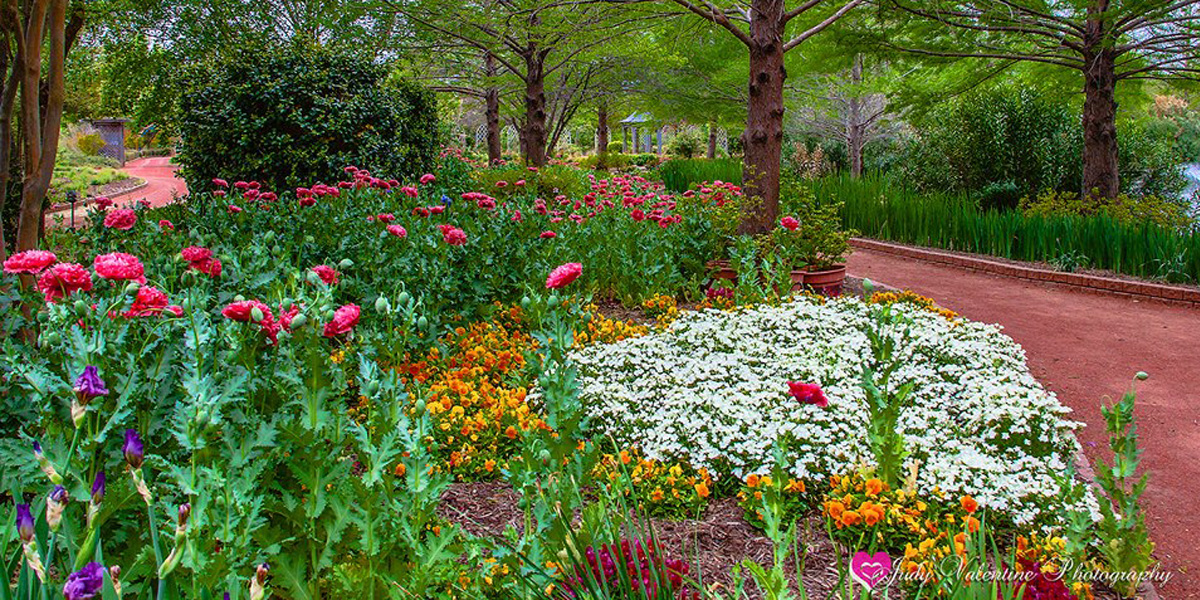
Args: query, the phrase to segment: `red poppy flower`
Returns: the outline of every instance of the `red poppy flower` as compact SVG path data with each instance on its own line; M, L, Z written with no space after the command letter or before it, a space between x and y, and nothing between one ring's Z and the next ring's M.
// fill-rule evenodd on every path
M789 388L789 394L802 403L809 404L824 408L828 406L828 401L819 385L789 381L787 384Z
M78 291L89 291L93 289L93 284L90 272L81 265L73 263L57 263L43 272L37 283L37 288L44 295L46 303L53 303Z
M581 263L566 263L554 269L547 278L546 285L547 289L559 289L569 284L575 280L581 275L582 269Z
M42 250L28 250L11 255L3 264L3 272L8 273L20 273L37 274L58 261L54 253Z
M119 209L113 211L106 216L103 223L106 228L124 230L131 230L137 221L137 215L132 209Z
M324 326L323 333L324 337L333 337L344 334L349 332L358 324L360 316L360 307L354 304L348 304L337 309L332 320Z
M123 281L133 281L143 284L147 281L144 275L144 267L138 258L129 254L117 252L95 256L93 266L97 274L104 279Z

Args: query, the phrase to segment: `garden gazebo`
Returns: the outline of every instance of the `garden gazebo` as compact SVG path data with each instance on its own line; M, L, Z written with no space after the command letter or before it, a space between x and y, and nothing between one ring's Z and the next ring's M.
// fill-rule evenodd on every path
M662 154L662 122L648 113L642 112L632 114L621 121L623 137L623 144L625 151L635 153L646 151ZM632 134L633 145L629 146L630 134Z

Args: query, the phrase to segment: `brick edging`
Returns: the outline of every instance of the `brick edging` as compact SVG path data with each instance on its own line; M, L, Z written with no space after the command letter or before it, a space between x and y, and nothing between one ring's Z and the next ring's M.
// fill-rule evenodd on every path
M1143 299L1149 299L1196 308L1200 308L1200 290L1184 287L1056 271L1001 262L930 249L854 237L850 242L853 247L993 274L1036 282L1065 286L1090 292Z
M148 186L148 181L143 179L141 183L124 191L121 191L108 197L111 201L126 195L140 191ZM45 211L46 216L69 211L72 207L68 204L55 208L51 208ZM85 200L75 208L86 210L87 207L95 203L96 197Z

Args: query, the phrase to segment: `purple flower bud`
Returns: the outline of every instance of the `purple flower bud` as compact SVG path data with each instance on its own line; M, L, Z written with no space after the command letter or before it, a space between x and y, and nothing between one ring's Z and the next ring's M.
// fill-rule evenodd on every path
M263 563L257 567L256 572L256 580L261 584L265 584L270 569L268 563Z
M178 523L181 527L186 524L190 515L191 507L189 503L185 503L180 505L178 509Z
M109 395L109 391L106 387L105 383L99 376L97 367L90 365L85 367L84 372L75 380L74 391L77 393L80 403L85 405L96 397Z
M225 592L223 596L223 600L231 600L231 596L229 592Z
M42 448L39 442L35 440L32 444L33 446L33 450L37 459L40 460L44 455Z
M138 469L142 467L144 459L144 446L136 431L132 429L128 429L125 433L125 441L123 447L123 451L125 458L132 469Z
M93 504L99 504L102 502L106 488L106 481L104 471L99 471L97 474L92 487L91 498Z
M22 541L27 543L32 541L35 534L34 525L34 521L29 504L21 504L17 506L17 526L20 538Z
M78 571L70 575L66 584L63 589L63 596L65 600L91 600L97 596L103 588L104 576L104 569L99 563L91 562Z
M69 500L69 493L63 485L56 485L49 497L56 502L62 504L66 504Z

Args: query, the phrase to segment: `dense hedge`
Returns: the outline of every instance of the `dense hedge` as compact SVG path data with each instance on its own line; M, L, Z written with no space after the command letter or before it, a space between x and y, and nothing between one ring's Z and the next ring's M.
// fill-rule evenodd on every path
M178 118L182 143L180 159L185 177L194 189L206 189L210 178L258 180L274 191L340 178L343 166L354 165L400 179L411 178L432 167L437 151L437 116L433 95L410 83L385 83L386 68L357 56L306 46L290 46L267 49L242 49L230 59L201 63L186 70Z

